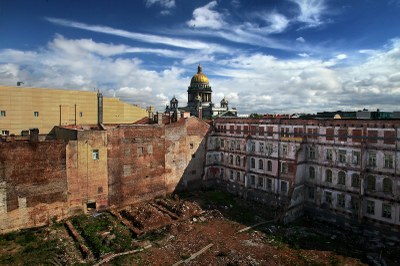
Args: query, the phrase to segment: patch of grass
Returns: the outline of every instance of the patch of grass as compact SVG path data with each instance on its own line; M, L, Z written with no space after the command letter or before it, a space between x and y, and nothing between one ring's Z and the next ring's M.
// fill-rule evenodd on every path
M305 265L315 266L320 265L320 264L315 261L314 260L313 258L309 257L305 254L301 253L301 250L297 255L297 256L301 261L305 263Z
M17 236L15 240L18 244L22 245L27 244L33 242L35 242L37 238L34 233L33 230L22 230L18 236Z
M339 264L339 260L336 256L332 255L328 258L328 259L331 265L334 266L338 266Z
M204 194L204 198L210 202L211 203L228 206L231 205L236 205L235 201L232 195L224 192L218 191L206 191Z
M1 249L0 256L0 265L13 265L40 264L60 254L62 251L58 249L56 240L50 240L46 238L43 230L28 229L0 236Z
M110 252L120 252L128 250L132 247L132 237L128 229L121 225L113 219L109 213L103 213L96 216L87 216L83 215L72 218L72 222L83 238L93 253L97 258Z
M10 254L5 254L7 255L0 256L0 264L5 265L10 265L15 264L15 258L14 256Z
M143 239L148 240L152 242L158 241L162 239L166 236L166 232L163 230L159 230L155 231L148 232L144 235Z

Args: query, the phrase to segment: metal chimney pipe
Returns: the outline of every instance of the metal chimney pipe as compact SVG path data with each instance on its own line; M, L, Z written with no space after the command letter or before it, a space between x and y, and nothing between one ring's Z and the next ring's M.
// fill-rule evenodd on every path
M98 92L97 95L98 114L98 125L102 125L103 123L103 97L102 93Z

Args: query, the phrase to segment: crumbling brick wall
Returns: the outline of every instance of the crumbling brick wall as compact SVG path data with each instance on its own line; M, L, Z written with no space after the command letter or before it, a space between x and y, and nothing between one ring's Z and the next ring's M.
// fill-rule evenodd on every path
M25 141L17 141L0 143L0 233L22 228L38 226L48 224L52 218L60 219L65 218L68 212L67 201L67 183L65 157L65 145L64 141L29 142Z
M206 140L206 136L210 127L207 123L194 117L186 119L182 119L175 123L167 125L165 130L166 142L166 180L167 192L170 193L180 189L190 189L200 186L202 178L205 160Z
M109 193L109 204L119 207L134 203L151 199L165 195L165 145L164 126L154 125L130 125L107 130L108 138L108 171Z
M91 206L99 211L108 207L108 173L107 162L108 158L107 153L107 132L99 130L89 130L87 131L77 131L77 140L69 140L66 151L67 159L68 193L68 201L71 214L82 212L87 210L87 206Z

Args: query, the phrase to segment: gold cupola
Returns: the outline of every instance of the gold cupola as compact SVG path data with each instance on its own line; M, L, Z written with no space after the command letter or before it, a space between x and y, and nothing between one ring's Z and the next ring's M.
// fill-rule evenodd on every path
M207 76L203 73L202 72L202 68L200 64L198 66L198 72L193 76L191 80L190 87L204 87L204 86L208 87L209 85L209 81Z

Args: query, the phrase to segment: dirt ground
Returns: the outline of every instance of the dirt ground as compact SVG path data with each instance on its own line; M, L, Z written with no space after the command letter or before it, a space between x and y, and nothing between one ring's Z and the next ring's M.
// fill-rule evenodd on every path
M130 262L139 265L172 265L182 260L186 260L193 254L210 244L213 244L210 248L190 262L186 262L185 265L363 265L358 259L348 258L334 254L333 252L312 250L292 249L288 245L270 238L266 234L259 231L251 230L239 233L238 231L247 226L229 220L225 218L217 211L207 211L204 215L171 226L163 233L163 237L154 242L154 247L138 255L134 258ZM125 262L129 264L129 260Z
M306 221L289 225L283 225L274 221L276 210L217 191L208 191L192 194L169 197L139 204L110 212L98 213L70 218L71 222L80 236L80 240L74 240L62 222L45 228L28 230L0 236L0 265L25 265L29 264L64 265L362 265L366 257L362 250L363 240L349 237L346 233ZM397 255L394 256L388 265L398 265ZM90 256L85 255L82 251L82 245L89 249ZM357 241L359 247L352 248ZM393 250L393 254L400 254L397 250ZM255 224L259 226L247 228Z

